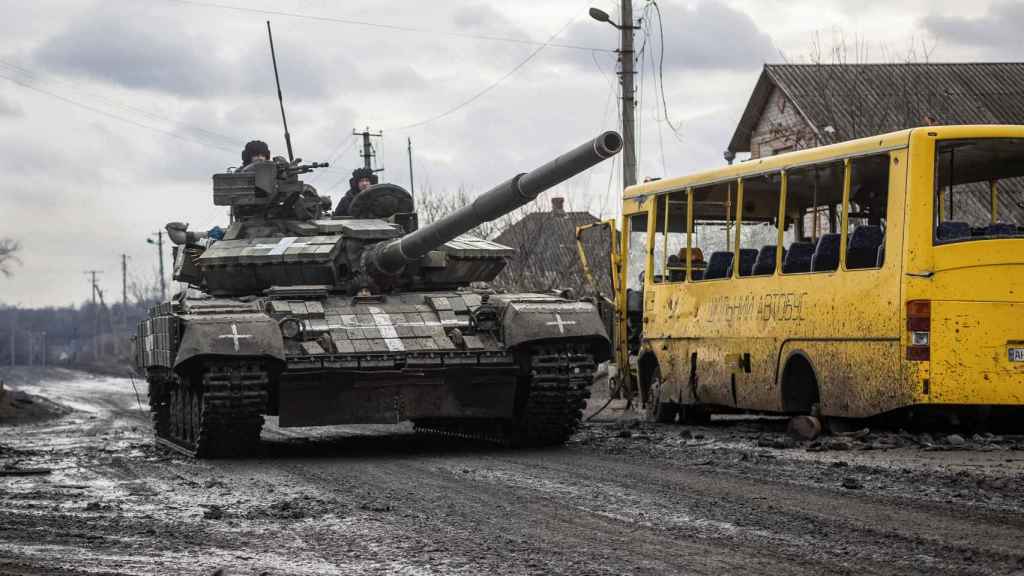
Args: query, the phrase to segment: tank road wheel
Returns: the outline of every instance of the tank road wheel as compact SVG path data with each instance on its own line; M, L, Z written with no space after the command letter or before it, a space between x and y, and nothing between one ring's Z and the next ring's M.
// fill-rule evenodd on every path
M268 377L258 363L216 361L205 365L194 375L175 379L167 385L166 426L160 426L160 411L156 410L155 431L159 442L194 457L227 457L245 455L257 446L263 422L262 414L266 408Z
M679 411L679 407L677 403L671 402L663 402L659 399L663 381L661 376L660 367L655 366L646 389L645 415L647 420L660 423L673 423Z
M553 344L545 346L533 346L529 352L529 373L520 397L522 402L518 417L506 436L509 444L517 446L545 446L563 444L578 428L582 418L582 411L588 398L596 367L592 354L582 344Z

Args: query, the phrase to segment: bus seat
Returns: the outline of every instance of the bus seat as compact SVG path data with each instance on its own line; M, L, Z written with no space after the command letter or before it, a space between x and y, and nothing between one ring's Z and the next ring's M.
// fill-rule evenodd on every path
M879 246L883 243L883 232L881 226L875 225L863 225L855 228L849 238L849 246L847 254L847 268L852 269L876 267Z
M950 241L970 237L971 235L971 228L967 222L959 221L947 221L939 223L936 229L936 239L939 241Z
M758 254L758 251L754 249L741 249L739 261L740 268L739 273L740 276L750 276ZM732 276L733 268L732 262L727 271L727 276Z
M814 243L806 242L793 242L785 253L783 260L783 273L793 273L810 272L811 260L815 247Z
M1021 234L1016 225L1008 223L999 222L988 225L984 230L984 236L1016 236Z
M707 280L727 277L733 258L733 252L721 251L712 253L709 260L704 274L703 279Z
M875 266L881 268L884 262L885 250L885 246L884 241L879 247L877 251Z
M675 282L681 281L684 279L685 271L684 265L677 255L673 254L668 257L667 262L668 281Z
M838 234L823 234L819 239L811 259L811 272L831 271L836 270L838 267L841 236Z
M777 252L777 246L773 245L765 245L758 252L752 271L752 275L770 275L774 273L775 269L775 263Z

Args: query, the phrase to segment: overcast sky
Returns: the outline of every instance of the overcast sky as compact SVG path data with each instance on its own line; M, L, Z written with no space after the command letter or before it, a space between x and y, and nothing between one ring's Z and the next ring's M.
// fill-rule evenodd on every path
M102 285L111 298L120 296L120 254L129 255L130 278L153 278L157 253L145 239L171 220L189 221L198 230L226 221L226 213L211 205L210 174L238 164L241 146L252 137L267 140L275 154L285 152L263 21L272 20L290 129L297 155L311 161L332 161L332 168L312 178L313 185L336 200L344 193L349 172L360 163L350 132L355 127L384 131L378 159L386 179L407 186L406 138L413 140L417 193L443 194L463 187L474 194L618 124L614 75L617 31L586 16L592 4L618 17L615 0L485 1L335 0L109 0L4 2L0 28L0 235L21 241L23 262L12 279L0 279L0 302L33 306L75 304L90 297L84 269L103 269ZM659 31L653 19L639 83L640 177L677 174L718 164L764 62L808 61L816 37L825 52L842 36L850 47L851 60L900 61L908 58L934 61L1004 61L1020 59L1024 2L786 0L712 1L663 0L665 107L656 89ZM616 211L620 167L608 163L546 195L566 195L570 207L606 216ZM507 75L506 79L465 106L458 107ZM678 137L667 125L663 108L678 127ZM637 17L645 12L643 0L635 0ZM553 45L536 52L551 37Z

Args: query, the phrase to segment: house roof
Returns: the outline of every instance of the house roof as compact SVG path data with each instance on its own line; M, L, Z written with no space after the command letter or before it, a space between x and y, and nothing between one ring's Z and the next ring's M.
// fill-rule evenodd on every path
M728 147L731 152L749 152L751 135L775 86L781 90L816 134L821 144L874 135L927 124L926 116L938 124L1024 124L1024 63L909 63L905 64L765 64Z
M509 264L493 282L496 287L508 290L528 290L545 291L553 289L572 288L578 295L593 292L584 280L576 243L576 227L597 222L598 218L587 212L565 212L551 211L530 213L509 227L493 240L511 247L517 251L509 260ZM611 290L608 259L609 245L607 230L584 235L584 244L595 280L601 293L609 296Z

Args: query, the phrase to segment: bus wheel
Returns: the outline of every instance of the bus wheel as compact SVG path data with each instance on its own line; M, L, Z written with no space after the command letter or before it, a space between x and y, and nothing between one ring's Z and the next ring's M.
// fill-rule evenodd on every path
M694 425L706 425L710 423L711 419L711 412L705 407L698 405L681 405L679 408L679 420L681 424Z
M820 404L820 398L818 386L814 370L806 357L800 354L794 354L788 361L783 371L782 378L782 407L784 412L795 414L812 414L815 406Z
M679 404L672 402L664 402L660 401L660 393L662 385L662 379L660 371L660 367L655 367L650 377L647 388L647 397L645 405L645 411L647 420L661 423L673 423L679 410Z

